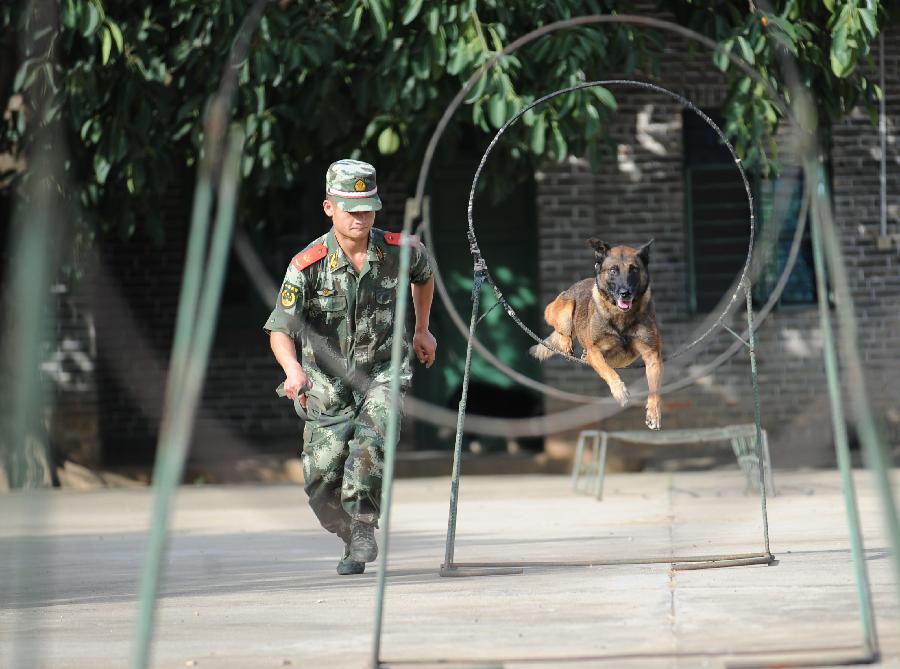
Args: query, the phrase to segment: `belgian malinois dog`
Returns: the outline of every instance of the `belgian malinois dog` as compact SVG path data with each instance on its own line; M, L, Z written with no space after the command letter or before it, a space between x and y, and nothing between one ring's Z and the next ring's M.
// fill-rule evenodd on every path
M646 425L651 429L659 429L661 422L658 391L663 371L662 342L656 323L655 310L649 283L649 252L653 239L637 249L627 246L612 246L593 237L587 243L595 251L594 277L581 280L569 287L546 307L544 317L555 332L528 351L532 356L542 361L556 354L546 343L570 355L573 351L573 337L577 339L583 349L586 360L607 384L616 400L625 407L630 395L615 369L629 366L639 355L645 364L649 392L646 405Z

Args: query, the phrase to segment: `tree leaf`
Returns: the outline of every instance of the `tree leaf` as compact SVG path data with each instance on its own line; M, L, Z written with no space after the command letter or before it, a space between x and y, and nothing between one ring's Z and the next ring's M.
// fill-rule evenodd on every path
M751 64L755 64L755 55L751 46L747 39L742 36L738 36L736 40L741 50L742 55L747 62Z
M851 62L843 62L832 52L830 55L830 63L832 71L840 78L846 78L855 69L855 65Z
M468 51L466 47L466 43L463 39L459 39L452 48L452 56L446 68L448 73L455 76L461 72L468 61Z
M101 17L99 12L93 4L89 3L88 2L82 15L81 26L81 34L85 37L92 35L96 30L100 23Z
M767 17L769 22L776 26L794 42L796 42L798 37L797 32L791 22L779 16L772 15Z
M108 63L112 45L112 37L108 26L103 26L101 44L101 64L105 65Z
M378 138L377 143L379 151L382 155L392 155L400 148L400 137L393 127L389 126L381 131Z
M72 29L76 27L78 18L74 4L74 0L67 0L65 6L61 8L61 24L67 28Z
M877 21L875 11L871 9L863 9L859 9L859 14L865 27L871 38L874 38L878 33Z
M427 13L425 17L426 28L430 34L435 35L440 27L440 10L436 7L432 7Z
M502 127L507 118L507 110L504 92L496 93L489 98L488 105L488 118L492 125L498 129Z
M615 97L607 88L600 86L595 86L590 89L591 93L605 106L614 111L617 110L617 103Z
M29 73L29 67L36 62L36 59L31 58L23 61L18 70L14 78L13 91L18 92L26 88L26 79Z
M376 27L377 34L379 39L382 40L386 39L388 32L388 25L381 5L379 0L368 0L368 6Z
M543 156L545 149L545 143L546 139L545 135L546 131L546 122L544 114L540 114L538 117L536 122L532 128L530 143L531 151L537 156Z
M117 49L120 54L124 52L124 42L123 35L119 26L117 23L108 20L107 25Z
M475 84L465 101L467 104L471 104L478 100L482 95L486 87L489 74L485 73Z
M830 54L830 63L833 73L839 77L843 78L849 75L854 68L853 55L850 49L850 41L847 36L848 28L846 23L843 22L838 25L833 33Z
M83 141L86 140L88 133L93 122L93 118L88 118L83 124L80 130L80 135Z
M587 120L585 128L585 133L587 138L592 138L600 128L601 122L600 115L596 108L591 103L586 103L585 108L585 113L587 117Z
M799 55L798 54L796 43L789 38L786 34L778 31L774 31L770 33L771 38L795 56Z
M423 4L423 0L410 0L407 5L402 15L401 21L402 25L409 25L416 17L419 13Z
M93 162L95 178L99 184L104 184L106 181L110 171L111 167L105 156L98 152L94 154L94 158Z
M522 115L521 119L526 126L533 126L536 120L537 116L533 109L529 109ZM530 101L527 103L530 104Z
M713 55L713 63L719 70L723 72L727 71L730 65L730 61L726 49L720 48L715 51Z
M363 4L359 4L355 9L353 15L351 25L351 29L352 33L356 33L359 29L361 24L361 20L364 12L364 8Z
M554 145L553 149L554 155L557 161L561 161L565 159L568 153L568 146L560 130L558 125L555 124L552 129L552 134Z

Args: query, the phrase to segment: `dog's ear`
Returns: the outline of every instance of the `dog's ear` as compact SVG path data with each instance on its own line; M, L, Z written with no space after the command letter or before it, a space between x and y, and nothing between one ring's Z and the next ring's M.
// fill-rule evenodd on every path
M611 248L610 244L595 238L590 238L587 243L594 251L595 263L602 263Z
M650 248L654 241L654 239L652 239L640 247L637 251L637 255L642 261L645 267L649 267Z

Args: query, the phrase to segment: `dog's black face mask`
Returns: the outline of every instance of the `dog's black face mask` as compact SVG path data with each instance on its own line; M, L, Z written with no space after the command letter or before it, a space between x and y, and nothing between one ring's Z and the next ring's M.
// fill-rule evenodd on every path
M591 238L588 243L594 249L595 261L595 279L600 292L621 311L626 312L631 310L634 302L643 295L649 284L649 249L654 240L651 240L636 250L630 247L622 246L613 247L602 241Z

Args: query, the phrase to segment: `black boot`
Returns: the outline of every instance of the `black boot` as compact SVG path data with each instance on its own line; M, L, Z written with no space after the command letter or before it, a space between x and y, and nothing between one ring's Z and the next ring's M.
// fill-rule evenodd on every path
M343 556L337 566L337 573L340 575L351 575L364 573L365 569L365 563L353 559L350 555L350 544L345 544Z
M378 548L374 534L375 528L374 524L363 523L357 520L353 520L351 527L350 558L362 562L372 562L377 558L378 552Z

